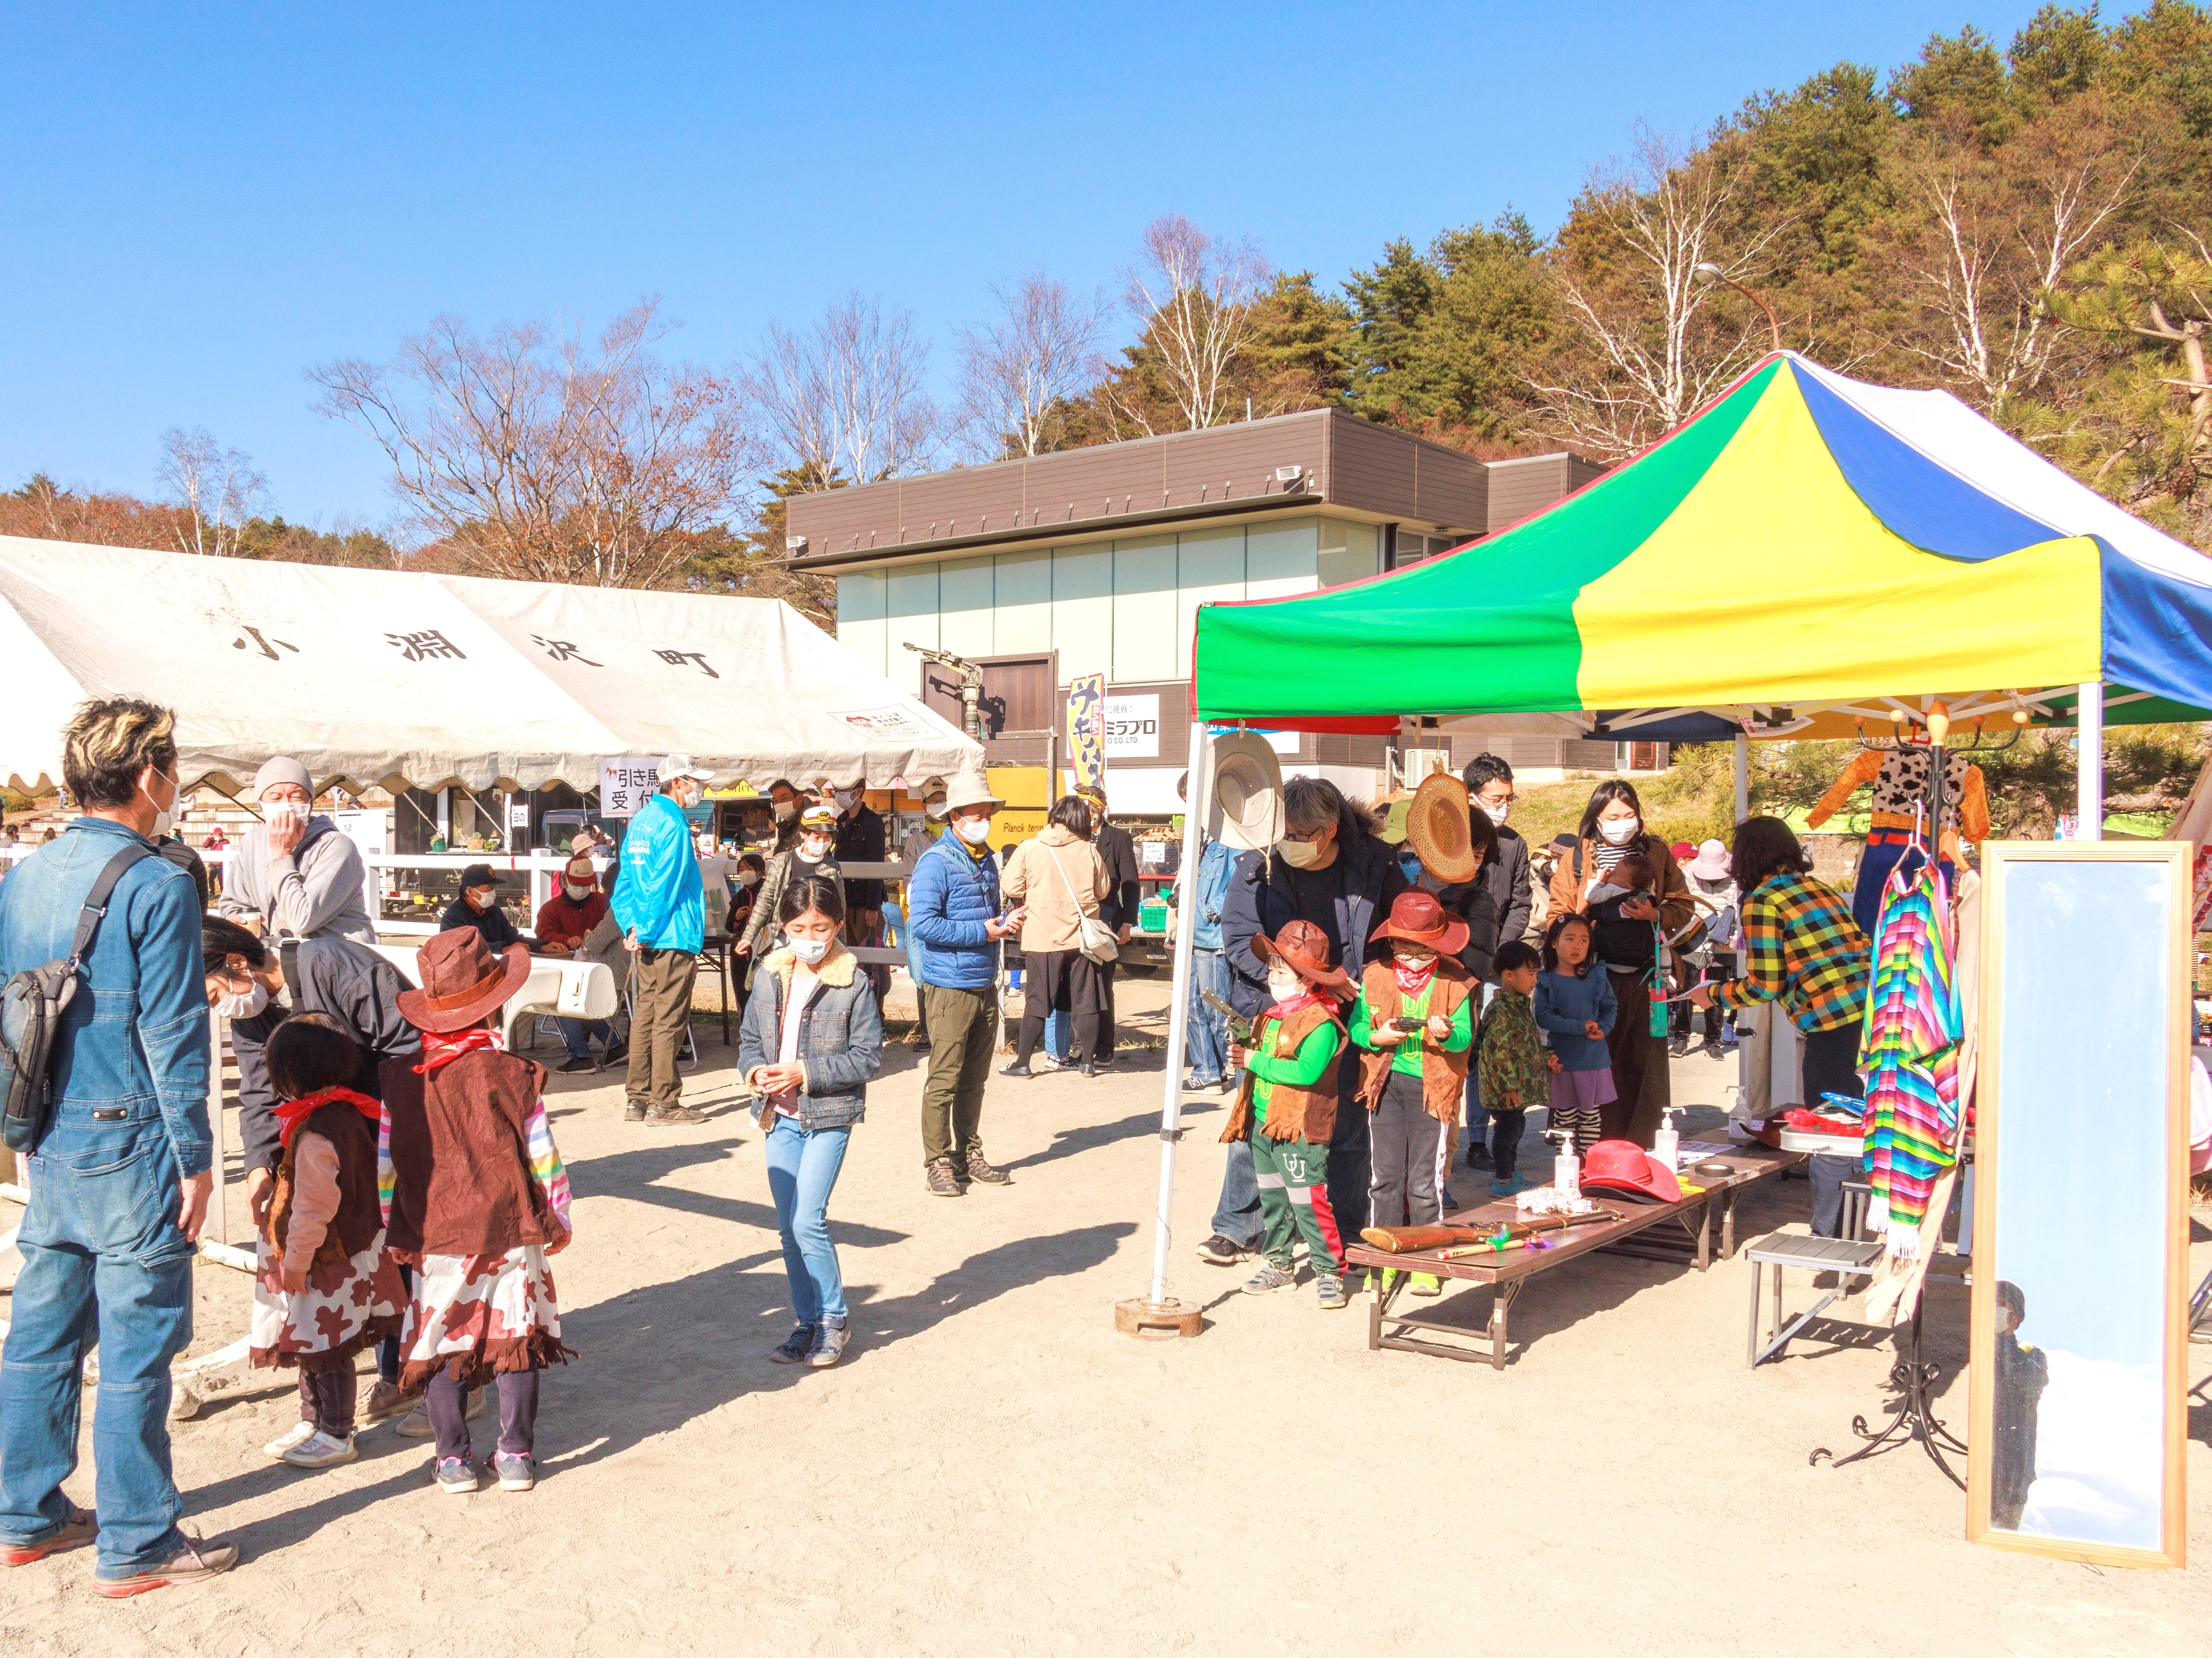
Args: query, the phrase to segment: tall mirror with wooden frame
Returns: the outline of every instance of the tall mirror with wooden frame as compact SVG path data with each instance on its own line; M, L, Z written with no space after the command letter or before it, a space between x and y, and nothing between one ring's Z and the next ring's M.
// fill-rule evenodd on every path
M1980 1073L1976 1098L1968 1537L1972 1540L2097 1564L2181 1567L2185 1562L2184 1473L2191 848L2185 843L2123 842L1986 843Z

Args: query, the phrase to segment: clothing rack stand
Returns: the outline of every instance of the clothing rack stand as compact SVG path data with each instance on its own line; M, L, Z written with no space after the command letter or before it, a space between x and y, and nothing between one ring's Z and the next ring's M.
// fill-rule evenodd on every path
M1816 1466L1826 1457L1838 1469L1917 1439L1935 1465L1963 1491L1967 1484L1946 1460L1945 1450L1963 1456L1968 1447L1932 1414L1930 1389L1942 1374L1942 1366L1922 1359L1922 1339L1925 1286L1917 1294L1904 1351L1892 1367L1887 1382L1899 1396L1890 1407L1890 1420L1878 1434L1869 1429L1864 1414L1853 1416L1851 1425L1854 1434L1867 1443L1839 1459L1826 1447L1815 1448L1808 1455L1808 1464Z

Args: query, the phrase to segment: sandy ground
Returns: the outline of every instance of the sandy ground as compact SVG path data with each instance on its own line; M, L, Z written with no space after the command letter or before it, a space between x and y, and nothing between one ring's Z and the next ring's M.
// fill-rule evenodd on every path
M0 1653L23 1654L635 1652L1343 1654L1443 1645L1483 1652L2176 1654L2203 1650L2212 1588L2208 1573L2098 1570L1965 1544L1962 1498L1913 1448L1844 1470L1807 1464L1813 1447L1847 1448L1851 1415L1875 1408L1891 1357L1886 1337L1802 1345L1754 1375L1742 1364L1748 1266L1689 1269L1600 1256L1543 1278L1513 1310L1523 1350L1507 1371L1366 1348L1365 1305L1325 1315L1306 1291L1254 1300L1235 1293L1243 1275L1197 1262L1221 1168L1218 1102L1194 1110L1178 1185L1173 1290L1208 1309L1199 1339L1145 1345L1115 1333L1112 1303L1146 1286L1162 1058L1156 1048L1108 1078L992 1081L985 1139L1016 1183L949 1202L923 1190L913 1050L893 1049L833 1203L857 1334L843 1365L815 1374L767 1362L787 1326L785 1280L755 1128L717 1032L688 1089L711 1122L663 1131L623 1124L615 1080L556 1078L556 1115L578 1196L579 1242L556 1265L576 1363L545 1382L536 1492L451 1499L430 1486L428 1444L367 1430L358 1462L317 1474L274 1466L258 1449L295 1417L289 1389L230 1389L175 1430L174 1461L193 1525L243 1545L241 1568L214 1584L108 1604L90 1593L88 1551L0 1576ZM242 1328L243 1277L204 1266L198 1288L202 1351ZM2212 1542L2212 1406L2196 1405L2188 1454L2199 1558ZM1805 1219L1808 1187L1792 1181L1746 1199L1741 1236ZM1931 1298L1932 1356L1956 1363L1964 1335L1963 1297ZM1694 1056L1676 1064L1677 1098L1719 1103L1725 1066ZM1124 987L1125 1023L1157 1031L1160 990ZM1964 1388L1951 1382L1943 1409L1963 1428ZM2196 1347L2189 1379L2212 1370L2212 1348Z

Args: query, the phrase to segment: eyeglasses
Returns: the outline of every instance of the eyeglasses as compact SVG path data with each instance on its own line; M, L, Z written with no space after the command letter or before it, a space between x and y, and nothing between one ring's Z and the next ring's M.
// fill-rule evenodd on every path
M1282 839L1308 843L1312 843L1329 833L1334 828L1334 824L1323 824L1310 831L1300 832L1286 829Z

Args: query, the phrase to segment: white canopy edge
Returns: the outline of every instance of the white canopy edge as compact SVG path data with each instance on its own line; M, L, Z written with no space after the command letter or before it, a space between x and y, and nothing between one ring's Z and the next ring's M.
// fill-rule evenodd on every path
M177 709L181 775L234 788L274 754L297 757L317 779L363 785L532 788L558 780L580 791L598 786L601 759L686 752L720 784L863 780L872 787L982 768L983 749L779 600L581 587L216 558L0 537L0 647L14 689L0 775L33 792L61 779L60 732L76 703L89 695L137 695Z

